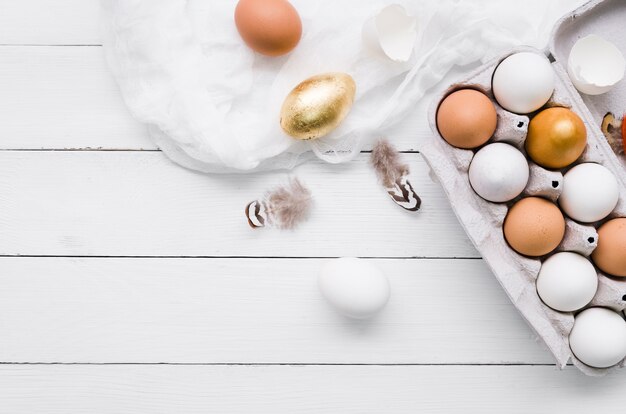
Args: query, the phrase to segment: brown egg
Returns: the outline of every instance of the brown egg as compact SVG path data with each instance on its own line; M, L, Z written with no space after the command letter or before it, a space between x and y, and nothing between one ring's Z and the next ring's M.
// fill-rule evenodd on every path
M462 89L451 94L442 101L437 112L437 126L441 135L449 144L459 148L469 149L479 147L488 141L494 133L497 125L497 116L495 107L491 100L481 92L471 89Z
M626 218L617 218L608 221L601 226L598 230L598 245L592 254L592 258L597 267L604 272L614 276L626 277Z
M541 256L549 253L559 245L564 236L565 228L565 221L562 213L554 203L539 197L528 197L519 201L510 208L504 222L503 230L505 238L511 247L519 253L528 256Z
M279 56L290 52L299 42L302 32L301 20L295 8L287 0L239 0L235 10L235 23L242 38L249 47L257 52L269 56Z
M531 159L537 164L546 168L557 169L565 167L571 164L581 156L586 146L587 136L585 125L579 116L567 108L556 107L543 110L530 120L526 142L526 150Z

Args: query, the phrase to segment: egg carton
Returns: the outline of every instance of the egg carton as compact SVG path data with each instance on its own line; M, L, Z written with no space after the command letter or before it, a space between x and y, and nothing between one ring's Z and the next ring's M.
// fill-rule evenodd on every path
M556 61L562 62L564 67L568 60L570 50L578 39L594 33L612 42L626 55L626 36L624 30L624 21L626 21L626 2L622 0L594 0L587 3L572 13L561 18L555 26L549 45L550 52ZM626 111L626 81L621 81L612 90L604 94L594 96L581 94L581 98L591 114L596 125L600 126L604 116L609 112L621 117ZM622 153L617 157L626 169L626 154Z
M530 117L512 113L500 107L494 98L491 88L492 75L500 62L510 55L519 52L531 52L552 57L551 53L527 47L520 47L484 65L466 79L454 84L436 97L429 110L429 123L434 133L424 144L421 152L450 200L454 212L471 240L502 286L512 302L554 356L560 369L570 361L587 375L602 375L613 369L626 366L626 358L614 367L603 369L587 366L576 358L570 350L568 338L577 312L559 312L548 307L539 298L536 288L536 280L543 261L552 254L562 251L572 251L588 257L597 245L598 235L596 229L607 220L617 217L626 217L626 171L601 132L599 123L569 80L566 69L558 61L551 59L556 81L554 93L544 108L558 106L570 108L582 118L587 130L587 146L581 157L573 164L561 170L547 170L529 161L530 169L529 182L521 195L508 203L493 203L485 200L475 193L470 184L468 170L476 149L470 150L456 148L450 145L440 136L436 124L436 115L439 104L446 96L460 89L471 88L481 91L491 99L496 107L498 120L496 131L488 143L503 142L513 145L526 155L524 145ZM594 162L606 167L615 175L620 187L619 201L616 207L608 217L596 223L580 224L566 217L566 229L564 239L554 252L540 258L530 258L519 254L510 248L504 237L502 226L509 208L519 199L537 195L557 202L563 186L563 174L574 166L585 162ZM626 308L626 278L609 277L598 270L599 285L596 295L587 307L600 306L622 313ZM616 0L602 2L595 1L585 6L589 10L602 3L611 3Z

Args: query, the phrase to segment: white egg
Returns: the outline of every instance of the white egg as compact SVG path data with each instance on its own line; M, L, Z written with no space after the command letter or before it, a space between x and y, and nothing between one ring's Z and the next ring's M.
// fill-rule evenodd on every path
M570 348L575 356L582 362L587 365L598 368L606 368L617 364L626 357L626 321L617 313L605 308L594 307L585 310L576 316L574 325L569 337Z
M617 180L609 170L601 165L593 163L584 163L576 166L570 170L564 175L563 190L559 198L560 207L572 219L585 223L595 222L604 218L616 207L619 197L619 188Z
M516 113L524 114L532 112L540 108L548 102L554 90L555 84L555 76L554 71L548 59L541 54L528 52L520 52L512 55L503 60L495 70L492 82L493 93L497 101L504 109Z
M618 48L612 43L595 34L591 34L582 38L577 41L571 50L568 60L568 74L572 82L578 91L591 95L597 95L605 93L609 91L618 83L623 79L626 68L626 61Z
M588 304L596 294L598 283L598 278L594 267L589 260L581 255L570 252L561 252L553 255L543 262L536 283L538 293L542 301L549 307L558 311L569 312L579 310Z
M318 280L319 288L326 299L337 311L346 316L357 319L364 319L372 317L382 309L388 301L390 294L390 287L388 279L378 267L368 260L353 258L338 258L330 261L322 267Z
M509 201L521 194L527 184L529 177L529 166L527 160L521 152L512 146L504 143L493 143L482 148L474 155L469 168L469 177L470 183L475 192L486 200L494 202L504 202Z

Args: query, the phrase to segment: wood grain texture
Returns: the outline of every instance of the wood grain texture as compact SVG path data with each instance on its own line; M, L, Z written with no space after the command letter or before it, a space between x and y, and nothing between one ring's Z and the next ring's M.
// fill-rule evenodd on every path
M108 72L101 47L0 47L0 90L2 94L0 101L0 149L72 149L76 148L133 149L156 149L148 137L144 126L133 119L124 104L116 84Z
M561 413L578 414L616 412L626 403L626 376L614 375L600 379L586 377L572 368L561 373L550 367L431 367L425 366L409 367L351 366L332 367L266 366L0 366L0 414L70 414L97 413L101 414L178 413L339 413L378 414L382 413L501 414L548 414Z
M301 166L291 172L310 188L315 199L311 218L294 232L273 229L253 230L248 226L244 211L246 204L289 178L286 172L250 175L203 175L186 170L172 163L161 152L4 152L0 155L0 255L123 256L256 256L323 257L349 256L386 257L479 257L458 223L440 187L429 178L427 166L419 154L404 154L404 160L411 165L413 185L423 200L423 208L417 213L406 212L392 202L377 181L366 154L350 164L339 166L313 162Z
M318 271L325 260L305 259L132 259L0 258L1 289L0 296L0 362L127 363L340 363L344 364L521 363L554 363L552 356L539 345L482 260L373 260L390 279L392 288L391 300L383 313L370 324L352 323L336 315L323 300L316 287Z
M100 0L0 0L0 44L8 45L83 45L100 44L101 40L99 15L100 11Z

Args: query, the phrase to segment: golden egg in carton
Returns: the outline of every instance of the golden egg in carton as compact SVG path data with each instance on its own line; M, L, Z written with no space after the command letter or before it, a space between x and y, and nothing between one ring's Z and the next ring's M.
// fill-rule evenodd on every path
M626 216L626 173L578 93L570 82L566 72L558 63L551 63L555 73L555 90L549 102L539 110L555 106L569 108L581 117L587 129L587 148L576 162L560 170L547 170L533 163L527 156L524 145L531 116L510 113L498 105L491 90L492 75L500 62L513 53L530 52L544 55L542 51L530 48L519 48L483 66L467 79L453 85L435 99L429 111L429 122L434 133L421 148L422 153L450 201L454 211L469 237L497 278L513 303L555 357L560 368L564 367L571 360L580 370L589 375L601 375L610 369L593 368L582 363L571 352L568 340L577 312L562 312L554 310L543 303L536 290L536 280L543 261L555 252L570 251L589 257L598 244L597 228L609 219ZM601 164L613 173L619 184L619 202L609 216L598 222L581 224L564 215L566 222L565 236L558 247L548 255L536 258L521 255L510 248L504 236L502 227L509 208L523 197L538 196L557 202L563 188L563 174L576 165L588 162ZM507 203L494 203L481 198L470 186L468 171L474 154L483 146L473 149L462 149L451 146L440 136L436 123L436 116L439 105L447 96L458 90L468 88L479 90L490 98L496 107L498 121L495 133L485 145L496 142L508 143L520 150L528 159L530 172L528 184L521 195ZM626 308L626 278L609 277L598 270L598 290L592 301L585 307L604 307L622 313ZM616 367L626 366L626 360L622 360Z

